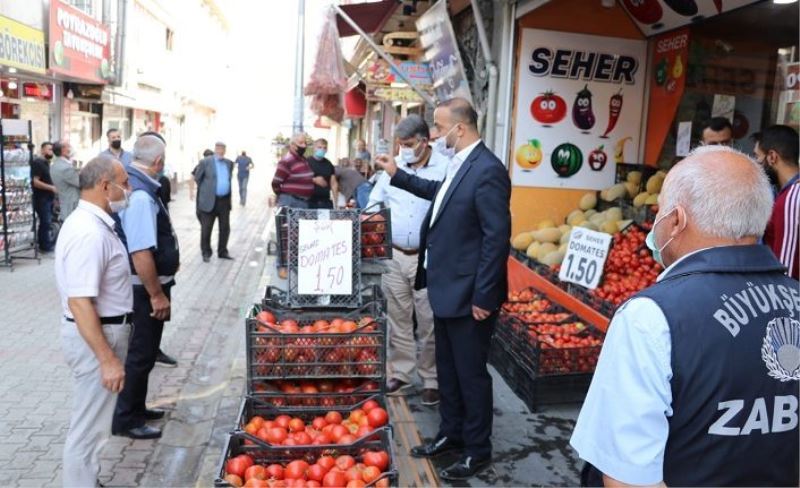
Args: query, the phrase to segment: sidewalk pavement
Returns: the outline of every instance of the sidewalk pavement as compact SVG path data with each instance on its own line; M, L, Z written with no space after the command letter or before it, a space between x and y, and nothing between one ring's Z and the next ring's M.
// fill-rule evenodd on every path
M103 449L100 481L107 486L193 486L197 482L206 454L219 458L220 447L208 448L217 417L228 419L227 431L231 428L243 386L241 379L231 380L232 371L243 370L244 352L243 316L258 294L267 250L264 232L271 212L267 204L267 167L262 173L257 169L250 179L248 205L242 209L236 200L231 216L231 239L228 247L235 260L202 262L199 247L200 227L195 215L195 206L185 186L181 187L170 207L173 222L180 241L182 262L173 291L173 319L165 325L162 349L178 360L178 368L156 367L150 377L148 406L167 409L166 419L152 424L164 430L161 440L134 440L113 436ZM61 486L61 457L70 414L72 388L71 375L62 357L59 333L61 309L55 282L52 258L44 258L41 263L19 261L13 271L0 269L0 486ZM206 477L199 484L207 487L214 479ZM211 246L216 247L216 231Z

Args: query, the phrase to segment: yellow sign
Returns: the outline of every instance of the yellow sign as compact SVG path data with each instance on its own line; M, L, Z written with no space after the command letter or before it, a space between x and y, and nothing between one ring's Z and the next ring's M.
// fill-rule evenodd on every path
M0 16L0 65L22 69L30 72L44 74L46 70L45 44L43 32L6 17Z
M373 101L405 102L409 103L414 102L420 102L424 100L412 89L407 87L401 88L395 88L372 85L367 85L367 99Z

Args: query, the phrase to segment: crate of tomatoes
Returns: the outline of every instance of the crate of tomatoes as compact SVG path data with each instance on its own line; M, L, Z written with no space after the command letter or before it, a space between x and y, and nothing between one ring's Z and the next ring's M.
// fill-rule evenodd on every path
M382 384L385 380L386 360L386 319L378 303L372 302L355 311L300 312L291 310L279 311L264 310L256 304L246 322L247 374L249 392L256 381L299 379L370 379Z
M244 445L247 440L242 434L232 433L228 437L217 472L216 487L273 487L278 486L329 487L342 487L351 486L385 488L398 486L398 473L395 465L391 431L383 428L372 437L360 440L348 446L283 446L279 448Z
M326 446L333 449L339 446L348 446L368 438L373 439L379 430L389 428L389 417L382 396L375 395L369 399L361 402L352 407L310 410L286 408L276 408L255 397L245 397L242 402L237 423L237 432L245 436L248 441L244 444L265 448L287 446Z
M382 204L377 204L363 210L360 216L361 256L362 260L382 260L391 259L393 251L392 244L391 221L390 209Z
M256 397L263 403L273 408L282 408L286 407L297 410L316 410L323 408L349 409L377 395L384 393L384 386L375 380L356 380L348 378L333 380L291 380L255 381L249 385L248 395Z
M265 290L264 297L261 304L261 310L267 310L274 314L290 311L310 311L316 313L336 313L342 311L341 307L337 307L323 308L315 307L308 309L294 308L289 305L289 295L287 291L269 284ZM365 306L375 302L381 312L385 312L386 308L386 298L380 285L376 284L370 284L361 286L360 295Z

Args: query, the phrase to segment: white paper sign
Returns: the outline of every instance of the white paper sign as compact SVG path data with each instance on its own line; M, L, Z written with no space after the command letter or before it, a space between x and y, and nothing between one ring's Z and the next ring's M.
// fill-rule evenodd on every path
M299 220L298 259L298 295L351 295L353 291L352 278L353 254L353 222L348 220Z
M688 155L691 149L691 133L692 121L679 122L676 141L676 156L684 157Z
M734 116L735 104L736 100L735 96L727 95L715 94L712 109L712 117L722 117L726 118L733 123Z
M571 231L568 249L560 270L559 280L571 282L590 289L595 289L598 285L602 276L604 267L612 237L611 235L577 227Z
M646 41L622 39L535 29L522 29L518 69L518 89L513 146L511 157L512 181L515 186L585 189L604 189L614 184L616 163L638 163L645 79Z

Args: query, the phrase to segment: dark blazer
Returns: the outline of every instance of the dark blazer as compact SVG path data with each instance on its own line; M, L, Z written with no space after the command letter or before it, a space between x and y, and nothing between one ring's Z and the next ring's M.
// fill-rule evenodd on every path
M510 249L511 222L509 209L511 185L507 170L500 161L481 141L460 168L443 198L437 217L430 227L434 205L430 207L421 227L419 260L415 284L416 289L428 288L429 301L435 315L442 318L453 318L471 315L473 305L492 311L496 311L507 298L507 261ZM443 182L427 180L399 170L391 180L391 184L424 199L433 201ZM427 271L424 266L426 254L428 258Z
M201 160L193 173L194 178L198 186L197 191L197 209L207 213L213 211L216 200L216 192L217 174L215 162L212 155ZM230 160L225 158L223 160L228 166L229 179L232 179L234 163Z

